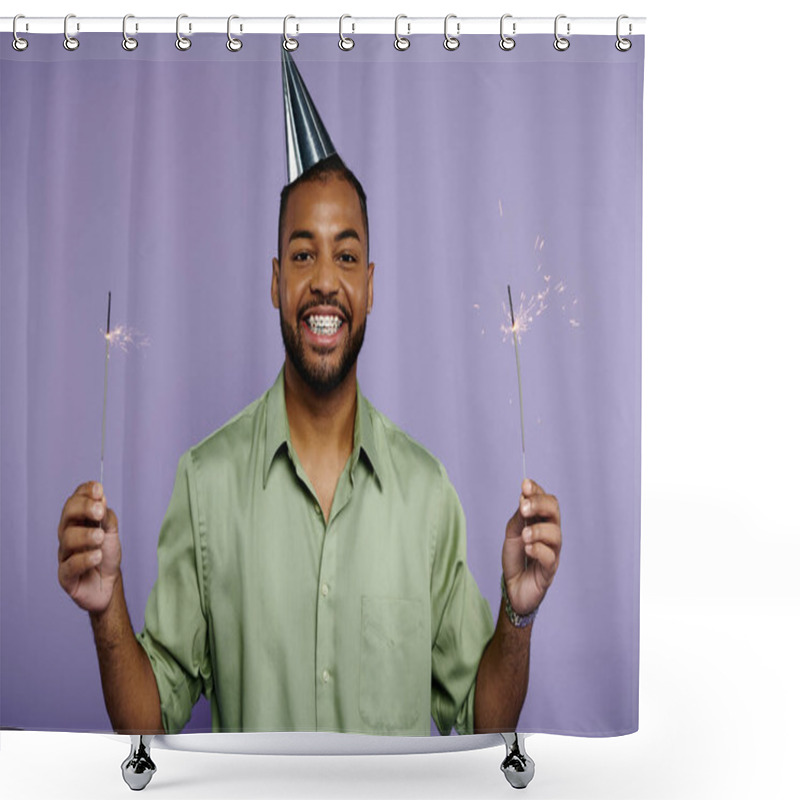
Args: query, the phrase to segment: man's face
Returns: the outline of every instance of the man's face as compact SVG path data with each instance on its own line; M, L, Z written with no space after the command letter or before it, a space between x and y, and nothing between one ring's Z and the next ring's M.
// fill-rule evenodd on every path
M355 365L363 341L367 314L371 311L374 263L367 263L367 241L359 198L354 188L346 180L329 175L326 180L316 180L301 184L292 191L287 202L281 237L281 262L274 258L271 291L273 305L280 310L281 331L289 360L305 383L317 394L325 394L339 386Z

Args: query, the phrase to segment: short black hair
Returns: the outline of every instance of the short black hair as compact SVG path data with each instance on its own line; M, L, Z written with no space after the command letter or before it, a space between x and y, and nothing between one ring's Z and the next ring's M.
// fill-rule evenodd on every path
M359 180L336 153L323 159L307 170L292 182L283 187L280 197L279 224L278 229L278 262L282 260L282 232L287 204L291 192L300 185L314 181L326 181L332 177L337 177L346 181L355 189L360 203L367 242L367 261L369 250L369 231L366 194Z

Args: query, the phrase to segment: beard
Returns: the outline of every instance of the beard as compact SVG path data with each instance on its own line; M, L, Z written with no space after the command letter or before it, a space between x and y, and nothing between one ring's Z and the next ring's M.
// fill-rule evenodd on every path
M353 330L351 317L339 303L327 300L325 304L339 308L345 318L342 324L347 326L347 332L341 354L336 356L332 353L322 353L311 348L304 342L301 327L301 319L307 308L301 309L294 326L287 320L281 307L279 311L281 332L287 356L305 384L317 395L328 395L341 384L355 365L364 340L366 325L366 320ZM322 355L322 359L312 359L311 353Z

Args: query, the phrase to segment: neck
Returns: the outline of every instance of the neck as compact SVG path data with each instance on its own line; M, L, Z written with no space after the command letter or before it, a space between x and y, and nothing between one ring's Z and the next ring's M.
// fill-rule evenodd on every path
M356 369L355 365L340 385L330 392L320 395L310 390L287 357L284 370L285 401L292 443L303 463L306 455L316 458L324 455L337 453L346 460L352 452L357 396Z

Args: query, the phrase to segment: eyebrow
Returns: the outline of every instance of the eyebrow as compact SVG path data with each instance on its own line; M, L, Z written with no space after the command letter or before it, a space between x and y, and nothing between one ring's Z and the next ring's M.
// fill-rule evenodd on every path
M334 237L334 241L338 242L344 239L349 238L354 238L360 242L360 238L357 231L351 228L352 229L346 229L342 231Z
M312 240L315 238L313 232L303 229L296 230L291 233L288 242L290 243L296 239L307 239ZM352 229L346 229L340 232L334 237L334 241L338 242L348 238L354 238L360 242L360 237L357 231L351 228Z

